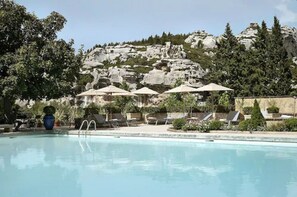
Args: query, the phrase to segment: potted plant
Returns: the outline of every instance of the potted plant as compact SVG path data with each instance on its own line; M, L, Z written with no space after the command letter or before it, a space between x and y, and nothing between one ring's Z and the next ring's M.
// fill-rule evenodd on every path
M244 107L243 110L245 121L247 119L251 119L251 114L253 110L253 107L251 106L247 106L249 107Z
M47 130L52 130L54 126L55 118L53 114L54 114L56 110L55 107L51 106L47 106L43 108L43 113L44 111L45 115L43 118L44 126L46 129Z
M267 108L268 116L271 118L275 118L280 117L279 110L279 108L274 105L271 106Z

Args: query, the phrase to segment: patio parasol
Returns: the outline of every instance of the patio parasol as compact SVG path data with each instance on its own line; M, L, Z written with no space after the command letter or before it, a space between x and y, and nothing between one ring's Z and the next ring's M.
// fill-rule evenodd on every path
M185 85L181 85L179 86L174 88L170 90L164 92L165 94L176 93L185 93L198 92L197 88L193 88L189 86Z
M139 95L143 96L138 98L142 98L142 102L138 102L143 104L140 106L145 106L147 102L147 96L150 95L158 95L159 93L146 87L143 87L143 88L133 91L133 94Z
M93 99L94 96L102 96L107 94L100 92L96 92L96 90L94 89L90 89L77 95L75 96L80 97L85 97L85 102L84 100L85 104L83 105L87 105L88 102L87 97L90 96L91 98L91 102L94 102Z
M185 95L186 94L197 92L198 92L197 89L198 88L194 88L184 84L181 85L170 90L164 92L165 94L176 93L181 93ZM192 108L191 106L190 111L191 117L192 115ZM185 102L183 100L184 106L184 107L186 106Z
M224 91L233 91L233 89L228 88L214 83L210 83L210 84L203 86L197 89L197 91L202 92L209 92ZM214 113L214 105L213 96L211 93L212 104L213 108L212 110Z
M233 89L228 88L214 83L210 83L210 84L204 86L197 89L196 90L200 92L203 91L210 91L208 92L217 91L233 91Z
M102 96L106 94L102 92L96 92L96 90L94 89L90 89L88 90L77 95L76 94L77 97L88 96Z
M130 92L114 86L113 85L109 85L109 86L96 90L96 92L101 93L105 93L108 97L108 99L111 103L112 99L112 96L122 96L124 95L123 94L126 94L126 95L131 94ZM107 114L107 120L109 120L108 116ZM120 95L118 94L122 94Z

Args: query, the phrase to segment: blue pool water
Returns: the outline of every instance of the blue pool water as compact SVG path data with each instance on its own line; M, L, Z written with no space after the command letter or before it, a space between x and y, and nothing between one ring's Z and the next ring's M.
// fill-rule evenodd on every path
M259 197L297 197L297 148L291 147L248 145L225 144L213 143L140 140L117 138L109 138L53 136L26 136L22 137L8 138L4 137L0 138L0 197L7 197L130 197Z

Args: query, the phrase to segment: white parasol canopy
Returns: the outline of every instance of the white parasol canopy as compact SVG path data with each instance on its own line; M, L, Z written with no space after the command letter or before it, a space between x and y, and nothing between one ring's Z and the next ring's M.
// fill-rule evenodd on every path
M193 92L197 92L199 91L195 88L190 87L186 85L181 85L177 87L170 90L164 92L165 94L176 93L188 93Z
M98 92L94 89L90 89L88 90L77 95L76 94L77 97L88 96L101 96L106 94L102 92Z
M159 94L159 93L146 87L143 87L143 88L133 91L134 94L143 95L155 95Z
M111 95L115 93L129 93L128 91L121 89L112 85L109 85L109 86L96 90L96 92L105 93L109 95Z
M159 93L146 87L144 87L135 91L132 92L137 95L141 95L142 96L138 97L138 106L141 107L146 106L148 103L148 96L151 95L158 95Z
M96 90L96 92L99 92L107 94L108 98L108 99L111 103L112 99L112 96L117 96L116 93L117 94L122 94L122 95L117 95L119 96L121 96L124 94L131 94L131 92L124 90L120 88L116 87L112 85L109 85L109 86ZM107 116L106 119L109 120L112 116L112 115L107 113L106 116Z
M203 86L197 89L200 92L208 92L223 91L233 91L233 89L228 88L214 83L210 83L210 84ZM214 112L214 100L213 95L211 92L212 111Z
M233 91L233 89L228 88L214 83L210 83L210 84L204 86L197 89L197 91L201 92L202 91L210 91L208 92L217 91Z
M126 92L128 93L113 93L112 96L137 96L137 95L131 92Z

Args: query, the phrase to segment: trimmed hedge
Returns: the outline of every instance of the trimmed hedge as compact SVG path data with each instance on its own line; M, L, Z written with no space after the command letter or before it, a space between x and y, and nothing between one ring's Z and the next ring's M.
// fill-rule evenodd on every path
M218 120L212 120L214 121L210 121L208 126L209 128L209 130L220 130L223 126L224 125L223 122L222 122Z
M184 125L186 125L186 119L182 118L178 119L175 119L172 124L174 129L179 130L181 130Z

